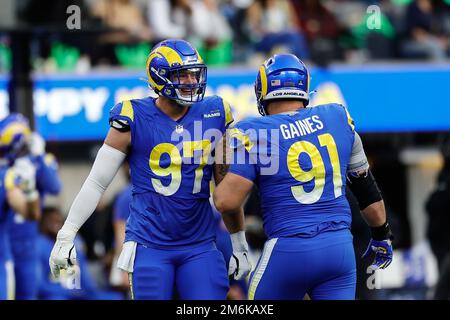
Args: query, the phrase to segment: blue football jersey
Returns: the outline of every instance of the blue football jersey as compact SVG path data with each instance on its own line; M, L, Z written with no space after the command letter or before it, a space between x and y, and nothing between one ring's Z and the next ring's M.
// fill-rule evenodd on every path
M268 238L285 237L289 236L310 237L326 230L349 228L351 223L351 213L345 194L347 165L350 157L354 139L354 124L346 109L340 104L328 104L315 107L300 109L294 112L249 119L240 122L230 130L231 142L235 157L229 171L255 182L259 189L261 196L264 226Z
M219 97L212 96L190 106L186 114L176 122L155 106L155 98L150 97L122 102L113 107L110 113L110 124L115 121L126 122L131 128L131 147L128 157L130 168L133 198L130 208L130 216L127 223L125 241L132 240L145 245L160 246L180 246L214 240L215 228L214 216L209 201L210 194L209 183L212 177L213 152L215 145L223 135L229 124L233 121L230 106Z
M10 169L3 165L0 169L0 261L4 261L8 260L12 258L11 251L10 242L8 237L9 231L9 222L11 218L11 214L10 208L8 204L7 197L7 191L15 186L19 184L19 179L14 170Z

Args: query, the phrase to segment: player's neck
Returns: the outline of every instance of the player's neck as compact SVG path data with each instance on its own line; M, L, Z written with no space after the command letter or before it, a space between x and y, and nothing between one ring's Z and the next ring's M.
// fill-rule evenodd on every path
M156 101L156 107L157 107L164 113L172 119L176 121L183 117L186 113L187 112L189 107L187 106L182 106L177 104L173 101L165 98L163 97L159 97Z
M305 107L303 102L302 101L294 100L279 100L268 104L266 108L268 114L271 115L280 114L282 113L293 112L301 108Z

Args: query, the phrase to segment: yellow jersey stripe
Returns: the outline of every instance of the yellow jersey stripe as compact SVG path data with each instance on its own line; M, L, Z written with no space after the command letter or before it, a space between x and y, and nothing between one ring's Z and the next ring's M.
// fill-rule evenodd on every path
M249 137L249 136L246 135L237 128L232 128L230 131L230 138L235 138L240 141L247 151L250 152L254 144L251 141Z
M133 275L130 271L130 273L128 273L129 286L130 288L131 300L135 300L133 289L133 281L132 279Z
M223 101L223 105L225 114L225 126L227 126L234 121L233 116L231 110L230 104L224 100L221 101Z
M251 282L249 286L248 295L248 300L254 300L254 298L257 288L266 269L272 253L273 249L277 242L278 238L273 238L265 243L262 255L259 264L254 271L253 276Z
M132 121L134 121L134 113L132 105L130 100L127 100L122 102L122 107L121 111L120 116L124 116L128 117Z

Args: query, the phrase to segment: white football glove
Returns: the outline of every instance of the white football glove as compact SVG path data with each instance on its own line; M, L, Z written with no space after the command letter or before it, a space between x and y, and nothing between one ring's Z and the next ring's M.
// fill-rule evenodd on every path
M30 152L33 156L39 156L44 155L45 151L46 142L45 141L38 133L34 132L33 132L30 137L28 141L28 144Z
M65 269L69 274L72 272L72 268L70 268L76 264L76 251L74 243L75 233L61 229L58 233L56 240L49 259L49 263L51 272L54 278L57 279L59 278L61 269Z
M20 188L23 190L27 197L31 201L36 199L38 195L36 188L36 167L28 157L22 157L15 160L13 168L16 173L20 178Z
M238 280L242 279L247 277L250 272L252 268L249 260L248 245L246 241L245 234L244 230L230 235L232 243L233 251L231 258L229 263L228 274L231 279Z

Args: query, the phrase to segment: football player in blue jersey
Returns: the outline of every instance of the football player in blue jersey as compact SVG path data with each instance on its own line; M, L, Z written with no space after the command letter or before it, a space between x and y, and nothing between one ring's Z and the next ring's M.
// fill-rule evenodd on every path
M230 146L234 156L228 172L223 180L214 191L214 203L222 215L233 240L233 255L230 262L230 273L235 277L245 277L250 271L241 207L255 183L261 193L264 227L268 239L257 265L250 277L248 299L302 299L306 292L313 299L355 299L356 272L354 252L350 230L351 214L345 191L347 178L362 207L362 214L372 231L372 239L364 256L376 254L372 268L386 268L392 261L391 231L387 223L383 200L369 168L360 137L355 131L354 124L346 108L338 104L329 104L308 108L310 75L305 65L295 55L281 54L270 58L260 67L255 86L259 112L265 117L243 120L230 130Z
M38 234L38 222L35 220L24 219L22 215L16 213L12 210L8 233L10 240L14 264L15 286L15 299L20 300L32 300L37 299L38 289L38 257L36 247L36 242ZM41 205L44 203L44 198L46 194L51 194L55 195L59 193L61 189L61 183L58 172L58 166L55 158L53 155L45 153L45 142L41 136L35 132L31 133L27 123L23 121L26 130L23 131L24 138L12 142L12 149L17 150L19 152L9 154L9 161L12 166L17 161L30 161L35 168L35 174L36 188L39 193ZM9 114L3 121L13 123L24 118L19 114ZM22 140L26 143L16 146L15 144L21 144Z
M89 175L72 205L64 225L59 233L49 261L53 274L57 276L61 268L67 268L76 262L76 254L73 243L77 231L93 212L101 196L117 172L126 156L129 160L133 199L130 205L130 216L127 222L125 240L117 265L129 273L131 293L135 299L171 299L175 286L180 299L225 299L228 288L228 278L223 257L215 245L215 218L209 201L210 193L209 185L214 170L214 178L220 180L222 170L220 165L213 164L215 146L222 137L229 124L233 121L230 106L218 96L204 97L206 86L206 66L196 50L188 42L181 40L165 40L156 45L149 55L146 66L149 84L158 96L125 101L114 106L110 112L110 128L104 143L100 149Z
M14 299L14 267L12 258L11 245L9 235L9 224L14 211L24 219L37 220L40 215L39 194L36 188L36 169L33 163L29 159L23 158L17 159L12 166L10 160L21 153L26 144L26 136L31 134L26 119L19 115L12 117L8 117L0 121L0 158L2 162L0 166L0 300L9 299ZM25 264L18 267L22 267L30 262L29 261L23 262Z

